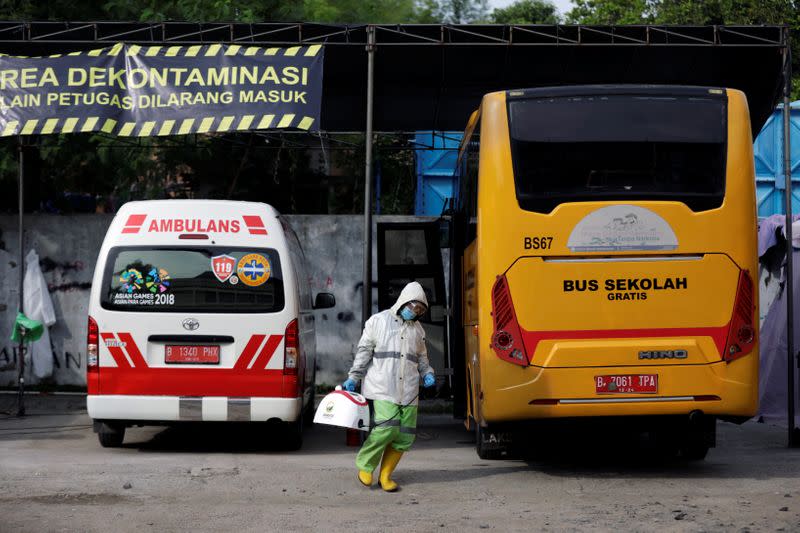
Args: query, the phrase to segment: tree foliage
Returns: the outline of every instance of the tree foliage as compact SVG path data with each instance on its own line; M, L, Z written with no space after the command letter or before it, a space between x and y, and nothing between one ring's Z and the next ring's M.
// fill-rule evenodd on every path
M367 2L360 0L343 0L339 1L325 0L305 0L304 5L304 15L301 19L322 22L351 23L400 23L412 19L414 14L414 0L387 0Z
M489 17L487 0L420 0L415 7L415 15L410 22L433 23L463 24L487 22Z
M1 0L0 5L0 18L14 20L134 20L145 22L157 22L173 20L183 20L195 22L218 22L297 21L301 20L321 22L356 23L374 22L387 23L399 23L413 21L417 11L414 0L260 0L105 0ZM452 0L453 4L470 5L484 0ZM443 6L452 2L433 0L435 4Z
M654 22L666 24L780 24L787 23L797 28L800 3L792 0L717 0L701 1L662 0L652 3Z
M612 25L617 24L640 24L649 22L650 12L648 0L573 0L574 8L566 16L566 21L570 23Z
M559 17L558 12L554 4L547 0L520 0L504 8L498 8L493 11L491 15L492 22L500 24L555 24L559 22Z
M714 25L756 25L761 24L788 25L791 32L792 54L793 61L792 68L794 75L792 100L800 99L800 0L573 0L575 7L566 15L566 21L570 23L611 25L616 24L652 23L657 24Z

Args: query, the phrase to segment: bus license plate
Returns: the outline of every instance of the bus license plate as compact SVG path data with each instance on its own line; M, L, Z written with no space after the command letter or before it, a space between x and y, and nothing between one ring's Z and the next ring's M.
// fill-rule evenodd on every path
M167 345L165 348L165 363L189 363L212 364L219 363L220 357L220 346L216 345Z
M595 376L596 394L635 393L656 394L658 387L658 374L642 374L640 375L607 375Z

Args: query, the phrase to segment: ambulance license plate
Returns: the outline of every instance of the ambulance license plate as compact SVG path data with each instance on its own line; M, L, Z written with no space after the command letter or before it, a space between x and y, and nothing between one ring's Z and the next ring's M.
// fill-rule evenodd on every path
M658 390L658 374L640 374L638 375L607 375L595 376L596 394L617 394L634 393L655 394Z
M167 345L165 348L165 363L185 363L208 364L215 364L219 363L220 357L220 346L216 345Z

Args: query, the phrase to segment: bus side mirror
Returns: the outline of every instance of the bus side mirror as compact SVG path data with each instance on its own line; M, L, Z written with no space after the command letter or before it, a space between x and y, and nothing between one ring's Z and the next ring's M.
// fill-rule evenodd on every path
M335 306L335 298L333 294L329 293L317 293L314 304L313 309L324 309L331 308Z

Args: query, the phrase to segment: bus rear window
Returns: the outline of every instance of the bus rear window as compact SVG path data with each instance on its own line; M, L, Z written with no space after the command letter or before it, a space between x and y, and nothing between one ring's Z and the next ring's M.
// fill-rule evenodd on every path
M724 198L727 127L727 104L723 97L679 97L619 95L593 95L511 100L509 106L511 150L518 203L523 209L546 213L564 202L657 200L682 202L695 212L720 207Z
M214 312L233 313L267 313L281 311L285 305L280 261L277 251L270 249L212 247L117 247L111 249L104 274L101 304L105 309L123 311L152 312L210 313Z

